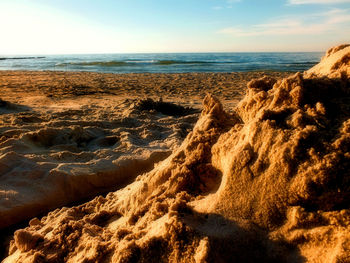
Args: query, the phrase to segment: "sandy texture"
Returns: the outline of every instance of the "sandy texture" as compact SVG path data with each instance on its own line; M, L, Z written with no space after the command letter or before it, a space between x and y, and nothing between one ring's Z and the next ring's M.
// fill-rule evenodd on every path
M183 111L178 110L162 113L158 111L150 112L156 107L156 103L152 101L124 101L125 111L111 98L105 98L98 102L93 99L80 104L71 104L67 102L58 109L49 107L46 112L29 111L3 115L2 136L0 140L0 167L1 177L0 228L37 215L50 210L85 198L94 197L96 194L118 189L119 187L131 182L136 176L153 168L153 164L169 156L172 149L180 144L197 119L196 111L179 107ZM169 108L173 104L166 104L164 108ZM15 110L16 106L10 107Z
M312 74L304 76L300 73L283 79L265 77L249 82L246 96L231 113L226 112L218 99L210 95L206 96L199 119L180 147L176 148L168 158L157 164L153 170L137 177L135 181L124 188L76 207L58 209L39 219L35 218L31 220L28 227L15 232L6 262L215 262L350 262L350 173L350 83L347 63L338 68L338 73L322 71L330 65L319 65ZM339 47L331 56L344 56ZM321 64L331 62L324 59Z
M305 72L305 76L308 77L314 76L318 77L327 76L331 78L341 77L341 73L342 74L350 76L350 70L349 66L350 60L350 44L345 44L343 45L337 46L328 50L325 56L321 59L321 63L318 64L309 70Z
M0 98L21 104L27 105L31 107L35 106L42 107L44 103L55 103L64 98L70 98L74 99L73 103L76 104L75 98L83 96L88 96L96 98L111 95L117 100L124 97L145 99L150 98L157 100L161 98L165 101L180 103L185 106L201 107L202 100L208 92L218 97L223 103L226 109L229 109L236 105L245 93L246 85L251 79L260 77L264 75L275 77L280 77L289 75L289 73L283 72L265 72L209 73L165 74L107 74L88 72L54 72L46 71L42 72L10 71L0 71ZM35 95L39 98L44 98L44 100L34 101Z
M198 109L205 92L212 91L220 92L222 98L232 97L228 104L235 104L244 92L241 88L249 77L261 75L257 72L245 74L133 74L122 75L110 74L57 72L28 72L6 71L0 73L0 121L0 198L0 228L5 227L46 212L52 209L117 189L133 181L136 176L152 169L155 163L169 156L172 150L179 146L198 118ZM228 88L236 83L240 84L236 87ZM283 73L270 73L277 76Z

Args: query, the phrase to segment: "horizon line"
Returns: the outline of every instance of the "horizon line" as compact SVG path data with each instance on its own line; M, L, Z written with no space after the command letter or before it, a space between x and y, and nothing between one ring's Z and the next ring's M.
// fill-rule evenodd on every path
M193 53L195 54L214 53L324 53L327 51L197 51L193 52L189 51L184 51L186 52L106 52L102 52L80 53L4 53L0 53L0 58L12 56L38 56L65 55L105 55L126 54L189 54Z

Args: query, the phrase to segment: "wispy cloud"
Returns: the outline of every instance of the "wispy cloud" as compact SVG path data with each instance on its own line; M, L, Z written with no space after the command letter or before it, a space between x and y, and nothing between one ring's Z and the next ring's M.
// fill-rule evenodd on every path
M335 9L333 9L328 12L324 13L324 15L328 18L326 22L330 25L335 24L339 24L343 23L350 22L350 14L349 9L347 10Z
M350 0L288 0L288 3L293 5L310 4L327 4L344 3L350 3Z
M221 4L223 5L213 6L212 9L215 10L221 10L227 8L233 8L233 4L238 3L243 1L241 0L226 0L226 3Z
M321 25L316 24L305 26L301 21L289 20L281 20L274 23L266 24L255 25L248 29L241 28L237 27L230 27L222 29L218 32L225 34L240 37L265 36L280 35L300 35L315 34L319 34L323 32L325 28Z
M220 10L224 8L221 6L215 6L211 8L214 10Z
M227 8L232 8L233 6L233 4L241 2L243 0L228 0L226 1L227 5Z
M350 21L350 14L349 10L333 9L325 13L309 15L307 19L300 17L289 17L277 19L273 21L269 21L268 23L257 24L250 27L243 27L237 26L224 28L218 31L218 33L239 37L267 36L300 35L318 35L333 30L342 24L349 23Z

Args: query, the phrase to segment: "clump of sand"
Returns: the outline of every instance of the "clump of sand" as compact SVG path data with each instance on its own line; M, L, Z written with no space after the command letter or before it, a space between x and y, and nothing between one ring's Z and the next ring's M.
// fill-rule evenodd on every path
M349 60L338 67L327 63L339 63L337 56L344 57L344 47L329 52L331 60L325 59L311 71L303 75L299 73L284 79L263 78L251 81L248 86L247 94L232 113L225 112L221 104L215 97L208 95L204 101L201 116L180 147L151 171L138 177L135 181L124 188L76 207L57 209L41 219L33 218L27 228L16 231L10 247L9 256L4 262L42 261L53 262L59 261L72 262L202 262L348 262L350 257L350 134L350 87ZM332 72L326 72L324 68L330 68Z

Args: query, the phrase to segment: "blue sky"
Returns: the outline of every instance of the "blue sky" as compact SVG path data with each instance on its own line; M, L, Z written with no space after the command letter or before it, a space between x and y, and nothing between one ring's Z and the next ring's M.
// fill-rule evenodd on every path
M46 54L156 52L216 52L293 51L323 51L331 46L350 41L350 0L158 0L0 0L1 39L0 54Z

